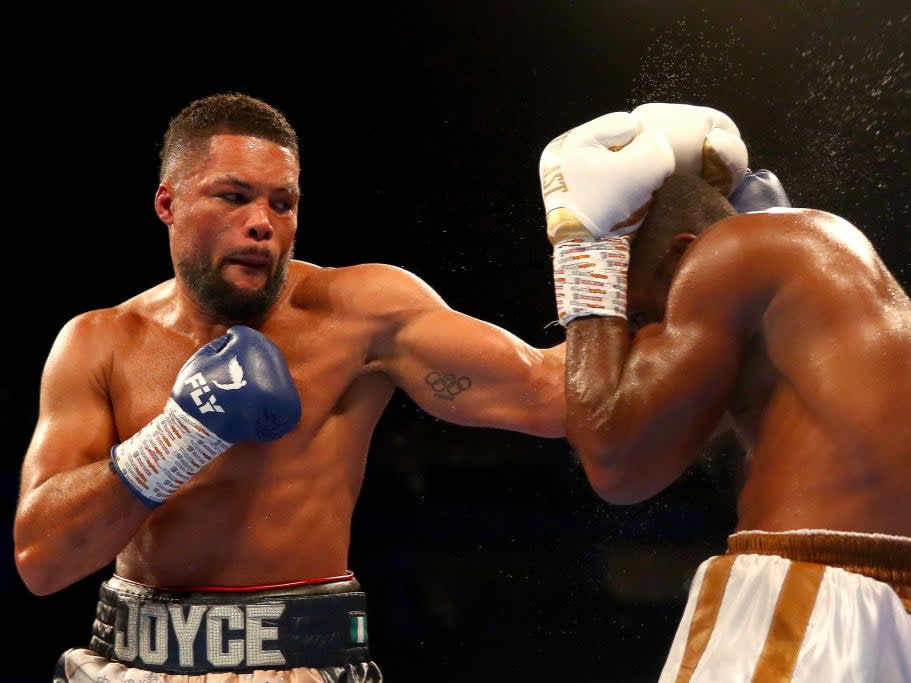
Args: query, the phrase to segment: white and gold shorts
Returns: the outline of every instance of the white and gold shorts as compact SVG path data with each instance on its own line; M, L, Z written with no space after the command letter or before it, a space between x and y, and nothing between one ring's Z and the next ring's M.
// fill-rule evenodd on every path
M802 530L790 532L739 532L729 537L727 554L709 558L699 566L690 589L689 598L658 683L696 683L788 681L795 683L911 683L911 538L885 535Z

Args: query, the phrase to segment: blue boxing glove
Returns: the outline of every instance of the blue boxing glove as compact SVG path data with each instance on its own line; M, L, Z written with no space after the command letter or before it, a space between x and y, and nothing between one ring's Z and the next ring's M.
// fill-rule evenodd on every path
M202 347L186 362L178 374L171 396L181 410L197 419L210 431L227 442L235 443L244 441L263 442L276 440L295 426L301 415L300 401L282 353L276 345L260 333L246 326L234 326L225 334Z
M300 399L281 350L262 334L246 326L233 326L223 335L203 346L189 358L179 372L163 412L134 435L111 449L111 467L130 491L150 508L158 507L185 482L216 457L238 442L265 442L278 439L292 430L301 417Z
M738 213L758 211L763 211L776 207L790 208L792 205L783 187L775 174L768 170L762 169L755 172L748 171L745 177L727 199Z

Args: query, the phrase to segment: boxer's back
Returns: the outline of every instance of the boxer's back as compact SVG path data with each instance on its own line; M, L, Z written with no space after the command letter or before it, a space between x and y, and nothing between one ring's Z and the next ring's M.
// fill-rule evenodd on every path
M768 300L757 310L756 331L743 358L741 375L730 411L748 448L747 475L739 503L739 529L781 530L799 528L824 528L910 535L911 531L911 500L904 493L911 485L911 351L911 302L859 230L833 215L815 211L790 211L736 217L751 232L743 243L763 263L756 268L771 283Z

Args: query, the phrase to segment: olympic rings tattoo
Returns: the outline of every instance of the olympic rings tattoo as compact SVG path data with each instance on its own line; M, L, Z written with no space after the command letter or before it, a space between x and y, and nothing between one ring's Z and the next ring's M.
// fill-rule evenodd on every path
M463 376L458 378L454 375L450 374L443 374L432 370L425 378L425 382L431 389L437 397L447 400L452 400L459 394L471 388L472 384L470 378Z

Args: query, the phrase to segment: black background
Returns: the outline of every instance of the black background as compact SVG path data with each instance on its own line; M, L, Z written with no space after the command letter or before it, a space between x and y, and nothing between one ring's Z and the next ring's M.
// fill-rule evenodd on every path
M751 152L751 167L776 170L795 204L830 210L852 220L870 237L907 291L911 282L909 160L911 12L906 4L817 1L748 3L621 0L617 2L453 2L371 7L280 5L182 7L134 6L127 16L80 7L46 15L33 7L8 20L5 79L5 327L2 420L10 439L2 478L7 526L0 577L8 639L0 680L15 683L45 682L60 650L87 642L100 573L49 597L29 596L13 568L11 528L21 460L35 422L41 365L59 326L80 311L112 304L171 276L166 233L153 212L159 142L169 118L193 97L235 89L264 98L282 109L301 133L304 187L296 256L330 267L372 260L396 264L421 276L458 310L498 324L541 347L563 340L555 319L550 264L537 176L538 155L552 137L597 115L655 100L714 105L735 119ZM351 566L368 592L372 649L389 681L523 680L631 683L656 679L684 602L687 582L699 561L719 548L733 525L739 452L730 442L715 443L682 479L649 502L618 508L595 499L564 441L456 427L428 417L399 392L378 427L354 524Z

